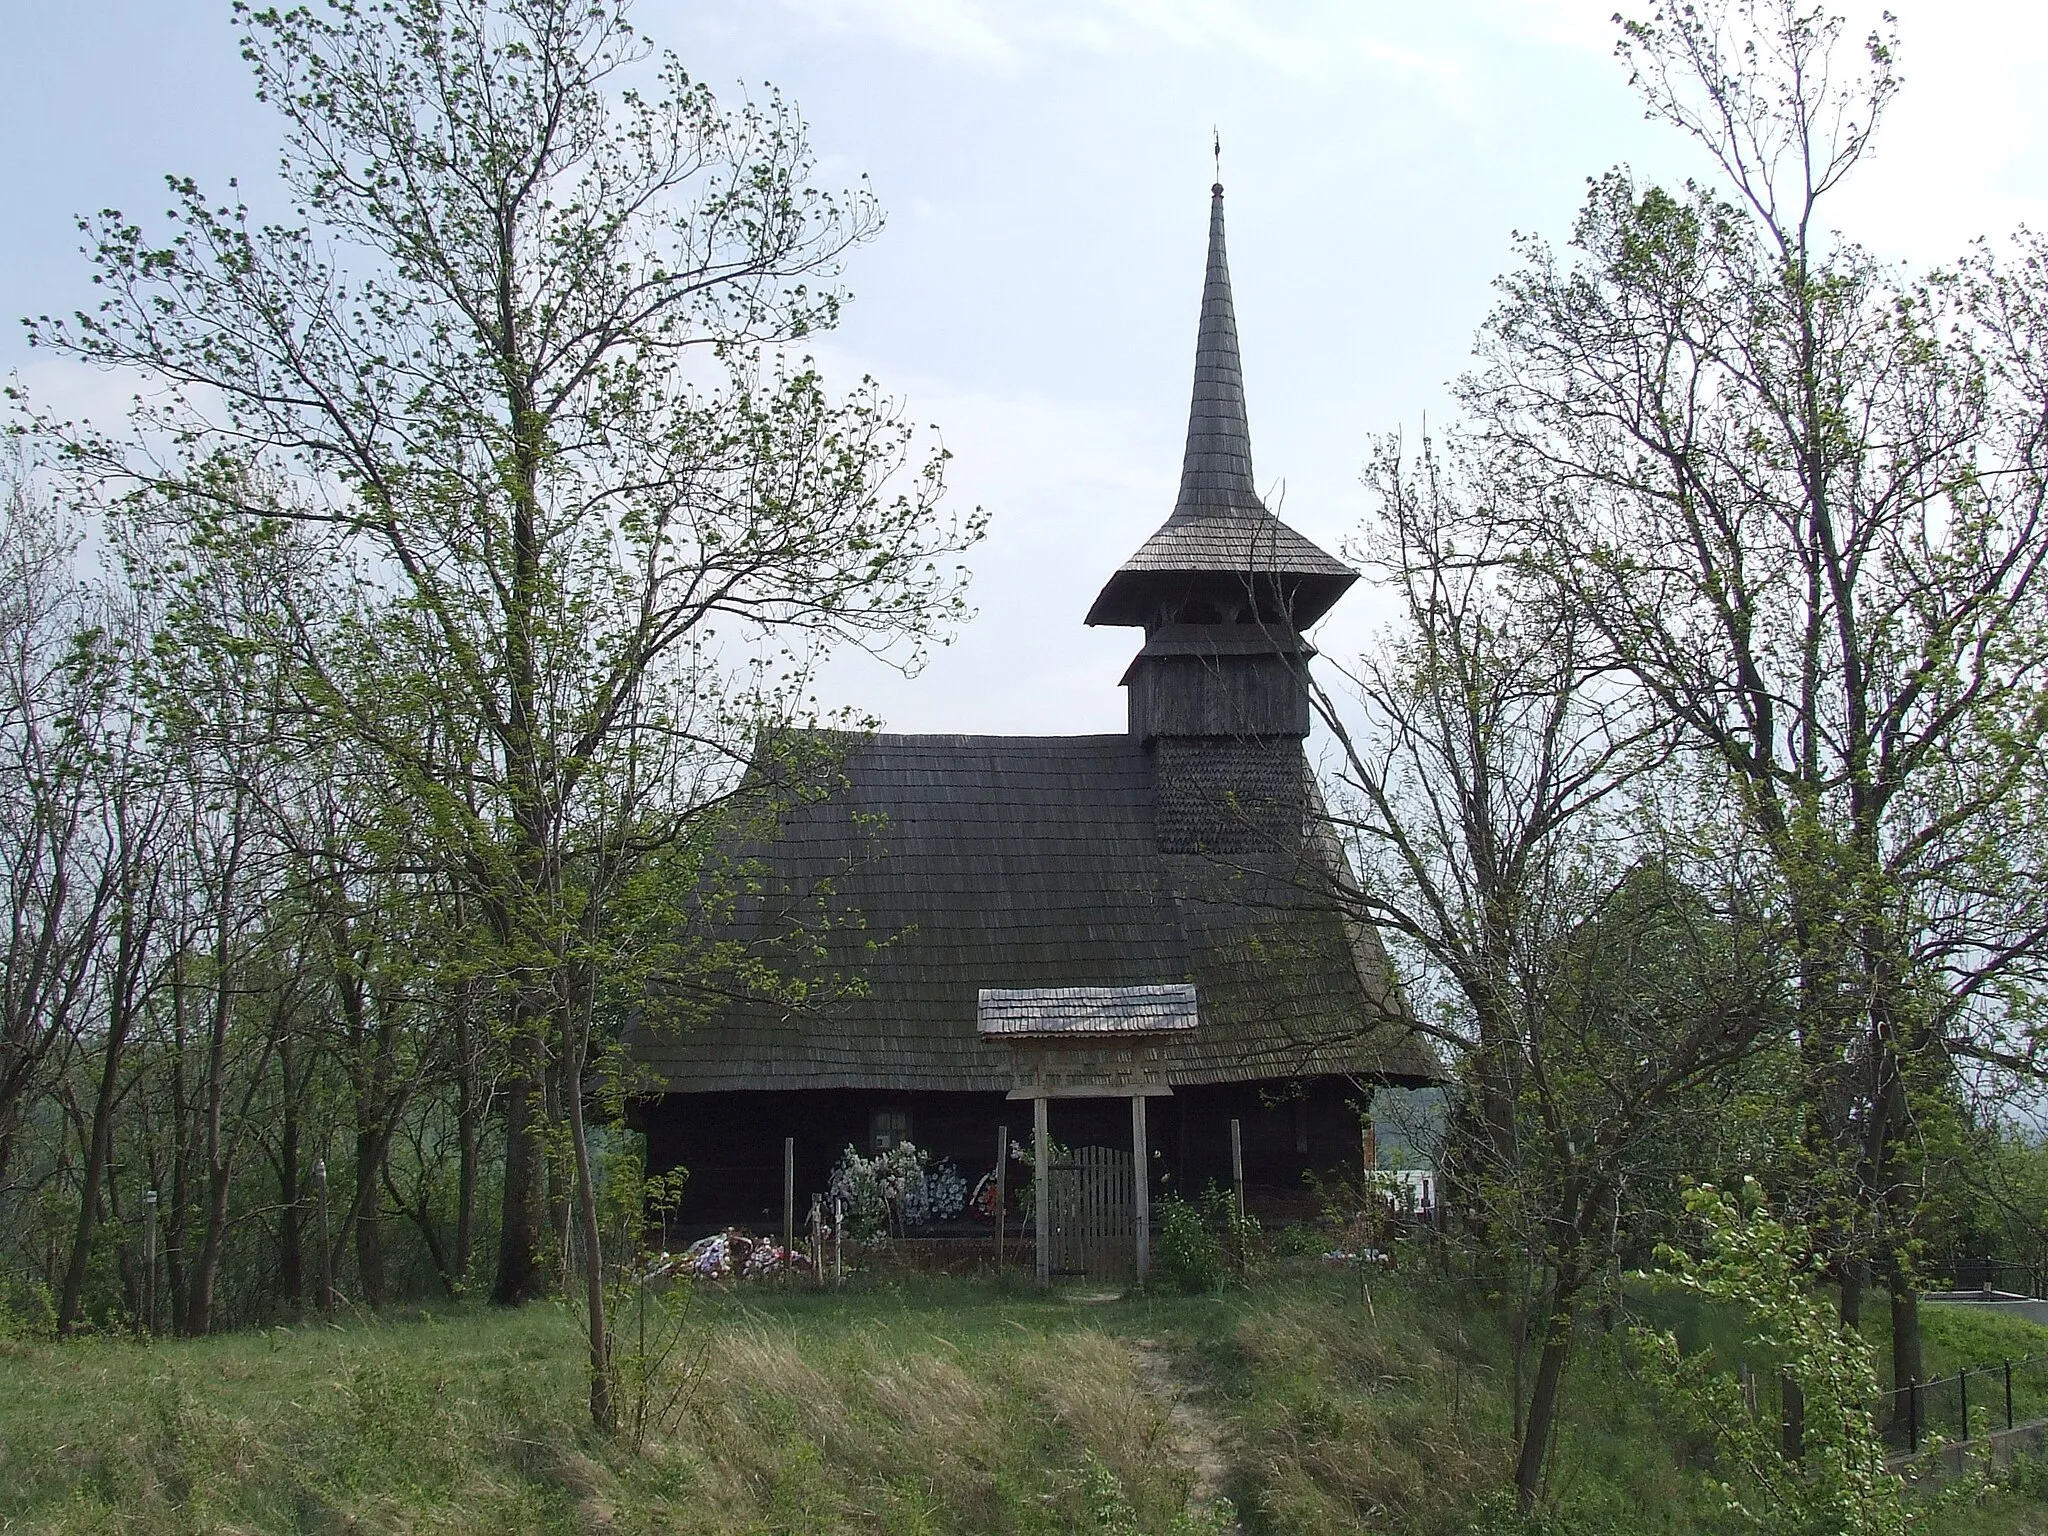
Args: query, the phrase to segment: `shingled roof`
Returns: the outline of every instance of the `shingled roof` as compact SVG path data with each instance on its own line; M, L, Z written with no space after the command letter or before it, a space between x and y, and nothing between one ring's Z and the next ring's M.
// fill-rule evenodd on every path
M1199 1013L1196 989L1189 983L1124 986L982 988L978 994L977 1033L984 1038L1019 1039L1068 1039L1098 1036L1137 1036L1188 1031L1198 1027Z
M1190 417L1179 495L1170 517L1109 580L1086 615L1088 625L1153 625L1157 595L1188 578L1223 577L1276 582L1283 590L1293 622L1303 629L1320 617L1356 578L1356 573L1276 517L1262 502L1255 488L1241 363L1224 239L1223 187L1213 186L1207 264L1198 333Z
M1011 1084L1004 1051L976 1035L982 989L1195 985L1201 1026L1165 1045L1169 1081L1178 1084L1352 1072L1420 1082L1440 1075L1400 1023L1379 943L1294 881L1242 878L1200 856L1161 853L1153 832L1153 759L1129 736L1030 737L884 735L847 741L834 794L787 809L775 834L753 851L761 892L741 905L734 932L768 941L794 923L811 928L820 997L839 979L860 978L834 1000L801 1006L762 999L733 1000L690 1028L638 1030L633 1055L670 1091L851 1088L996 1091Z

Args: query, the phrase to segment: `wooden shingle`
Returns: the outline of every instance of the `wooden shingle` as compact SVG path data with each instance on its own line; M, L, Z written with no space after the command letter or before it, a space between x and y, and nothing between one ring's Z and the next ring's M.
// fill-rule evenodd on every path
M838 766L838 791L786 811L776 832L751 851L760 891L740 904L731 932L788 954L787 931L801 927L819 1002L735 999L689 1027L637 1029L632 1054L662 1089L675 1092L833 1088L987 1091L1008 1087L1002 1055L976 1036L981 989L1196 985L1202 1001L1202 1027L1167 1044L1173 1084L1349 1072L1423 1082L1439 1075L1427 1053L1409 1041L1378 942L1366 929L1349 936L1339 915L1305 882L1243 873L1195 855L1162 854L1153 833L1153 758L1129 736L1007 737L885 735L852 740Z

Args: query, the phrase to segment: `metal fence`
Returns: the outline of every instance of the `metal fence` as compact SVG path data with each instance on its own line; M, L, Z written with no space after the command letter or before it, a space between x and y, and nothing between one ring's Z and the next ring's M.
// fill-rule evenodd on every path
M2048 1416L2048 1355L2034 1354L1978 1366L1927 1381L1911 1380L1883 1394L1887 1439L1907 1451L1917 1451L1932 1435L1960 1441L1986 1429L2012 1428L2015 1424Z
M1964 1258L1954 1264L1953 1284L1955 1289L1964 1291L1990 1288L2009 1294L2032 1298L2048 1295L2041 1287L2048 1278L2048 1267L2039 1263L2023 1264Z
M1952 1442L2048 1417L2048 1354L2032 1354L1969 1367L1956 1373L1923 1381L1915 1380L1881 1393L1876 1408L1881 1432L1894 1451L1916 1452L1936 1437ZM1738 1361L1738 1376L1751 1415L1771 1417L1780 1426L1787 1456L1798 1457L1803 1431L1803 1412L1796 1386L1791 1381L1754 1372Z

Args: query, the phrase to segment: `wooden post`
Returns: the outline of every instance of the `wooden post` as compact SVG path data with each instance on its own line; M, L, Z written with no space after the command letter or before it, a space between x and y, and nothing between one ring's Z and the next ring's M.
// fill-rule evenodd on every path
M141 1212L143 1219L141 1246L141 1315L137 1321L145 1333L156 1333L156 1190L142 1190L141 1195ZM2013 1368L2006 1366L2004 1378L2013 1379ZM2004 1397L2012 1397L2011 1388Z
M1038 1284L1047 1288L1050 1284L1050 1166L1048 1118L1048 1100L1042 1096L1033 1099L1034 1127L1034 1174L1033 1183L1035 1214L1036 1268Z
M320 1293L323 1316L331 1319L333 1311L333 1271L331 1251L327 1173L323 1156L317 1159L313 1169L317 1186L321 1240L321 1262Z
M785 1137L784 1186L785 1205L783 1227L783 1246L786 1268L787 1258L794 1248L795 1137Z
M1782 1374L1780 1380L1782 1452L1784 1459L1797 1463L1804 1459L1804 1407L1803 1390L1798 1379L1789 1374Z
M1231 1165L1236 1217L1241 1224L1245 1216L1245 1194L1242 1152L1241 1123L1239 1119L1231 1118L1230 1126Z
M1147 1100L1143 1094L1135 1094L1131 1100L1133 1149L1135 1258L1137 1283L1143 1287L1149 1272L1150 1250L1149 1215L1149 1172L1147 1138Z
M994 1180L995 1220L995 1245L996 1265L1000 1270L1005 1258L1006 1196L1006 1170L1008 1155L1008 1133L1006 1125L999 1125Z

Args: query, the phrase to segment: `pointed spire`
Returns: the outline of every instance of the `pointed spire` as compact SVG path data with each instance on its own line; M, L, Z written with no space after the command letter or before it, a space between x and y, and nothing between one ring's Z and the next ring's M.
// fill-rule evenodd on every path
M1225 245L1223 186L1213 184L1206 274L1198 329L1192 401L1180 491L1173 515L1176 519L1213 509L1260 506L1253 479L1247 412Z
M1170 517L1108 581L1088 613L1086 623L1143 626L1149 634L1160 624L1217 622L1179 616L1198 612L1237 615L1221 621L1305 628L1323 614L1357 575L1276 517L1260 502L1254 486L1245 398L1224 237L1222 184L1212 186L1208 256L1197 341L1194 383L1180 491Z

